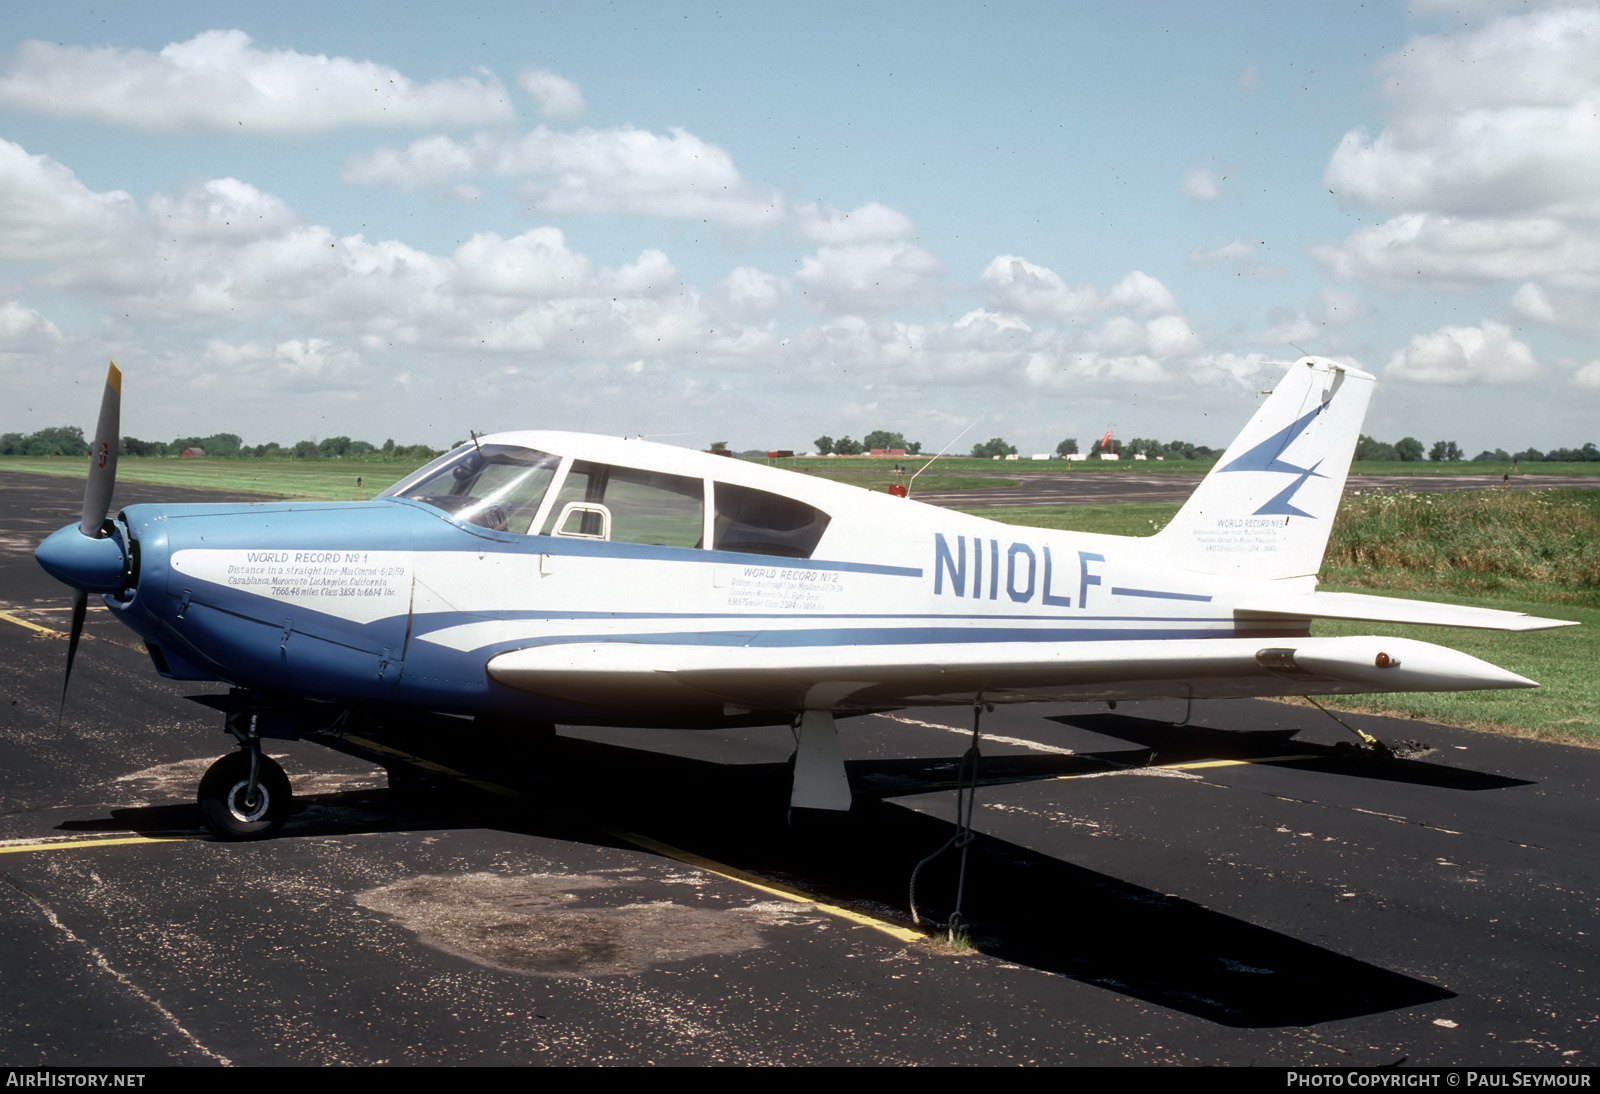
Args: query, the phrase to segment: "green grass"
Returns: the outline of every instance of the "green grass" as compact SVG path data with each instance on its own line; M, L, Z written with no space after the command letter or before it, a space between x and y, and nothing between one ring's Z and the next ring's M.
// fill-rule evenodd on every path
M1582 626L1524 633L1318 620L1311 629L1316 636L1379 634L1413 638L1457 649L1541 682L1539 690L1337 696L1318 700L1333 710L1375 713L1485 729L1600 748L1600 607L1600 491L1493 491L1440 494L1372 493L1346 498L1331 533L1320 587L1338 591L1387 592L1412 598L1483 606L1578 621ZM1123 535L1147 535L1165 525L1180 507L1169 502L1116 505L967 510L1011 524Z
M1593 668L1600 656L1600 609L1497 596L1469 597L1408 592L1407 596L1450 603L1463 603L1577 621L1582 626L1521 633L1324 620L1313 622L1314 636L1340 636L1378 633L1416 639L1456 649L1538 681L1539 689L1444 693L1419 693L1329 697L1318 701L1331 709L1375 713L1492 730L1600 748L1600 685ZM1372 592L1371 586L1353 587L1330 583L1324 589Z
M1203 474L1213 466L1213 460L1119 461L1090 460L1069 462L1060 460L1036 461L1024 458L1015 461L979 459L963 456L945 456L938 459L922 478L934 473L991 473L1011 476L1035 473L1067 474L1121 472L1172 474ZM898 458L846 457L801 457L774 461L776 466L792 470L850 473L859 470L892 473L897 464L914 473L929 462L930 455ZM750 462L768 463L764 458L750 458Z
M189 459L121 457L117 469L119 480L300 499L353 500L357 497L356 477L363 478L359 497L368 499L399 480L420 464L351 460ZM62 458L0 457L0 476L9 471L62 475L82 481L88 472L87 460Z
M1436 494L1369 493L1347 497L1339 510L1324 561L1323 578L1331 582L1387 590L1477 596L1488 594L1515 596L1547 604L1570 604L1600 608L1600 491L1578 490L1526 491L1493 490Z
M1119 504L1056 506L968 508L959 511L1008 524L1053 529L1126 536L1147 536L1153 534L1170 521L1180 508L1180 503L1123 503Z
M958 491L1010 487L1020 485L1020 480L1013 478L987 477L981 478L934 474L930 472L917 478L914 486L915 492L936 491ZM864 471L860 472L839 472L830 470L801 472L807 475L882 493L889 485L903 481L910 476L900 477L891 472Z
M1510 474L1513 479L1527 475L1567 475L1600 476L1600 462L1553 462L1535 461L1521 463L1515 471L1510 461L1491 461L1477 462L1463 461L1447 462L1355 461L1351 467L1350 474L1362 476L1392 476L1403 475L1436 476L1489 475L1499 477Z

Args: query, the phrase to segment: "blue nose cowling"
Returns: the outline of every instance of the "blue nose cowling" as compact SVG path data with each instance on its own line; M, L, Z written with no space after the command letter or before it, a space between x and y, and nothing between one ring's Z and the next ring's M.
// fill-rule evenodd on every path
M36 559L43 568L59 581L87 592L109 593L118 591L122 587L125 562L122 543L118 537L92 538L83 535L76 524L62 528L47 538L36 550Z

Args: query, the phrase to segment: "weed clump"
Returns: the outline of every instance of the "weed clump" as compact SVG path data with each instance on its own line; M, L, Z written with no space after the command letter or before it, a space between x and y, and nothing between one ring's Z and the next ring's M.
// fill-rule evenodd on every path
M1493 490L1427 494L1403 492L1361 492L1346 497L1335 522L1324 562L1324 576L1343 584L1467 594L1498 592L1532 595L1558 602L1600 606L1600 491L1561 491Z

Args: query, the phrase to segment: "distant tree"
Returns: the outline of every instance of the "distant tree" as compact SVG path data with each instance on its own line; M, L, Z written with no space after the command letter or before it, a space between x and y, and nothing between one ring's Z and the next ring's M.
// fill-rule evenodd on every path
M221 433L199 439L198 444L209 456L234 456L238 454L242 446L242 439L237 435L229 433Z
M1512 457L1515 462L1541 462L1546 458L1540 450L1530 448L1516 454Z
M1355 451L1354 459L1366 461L1393 461L1399 458L1396 453L1395 446L1380 442L1366 435L1360 435Z
M1436 462L1452 462L1464 460L1464 455L1455 441L1437 441L1429 451L1429 460Z
M1399 460L1406 462L1416 462L1422 460L1425 450L1421 442L1412 437L1406 437L1395 443L1394 450Z
M1055 451L1058 456L1065 456L1079 453L1078 441L1074 438L1066 438L1057 445Z
M994 437L987 441L974 446L972 453L973 458L991 458L1013 454L1017 452L1016 447L1007 443L1003 438Z
M833 454L843 456L852 456L861 454L864 450L862 444L844 435L833 444Z
M163 456L168 454L168 448L165 443L157 441L146 441L130 436L123 436L120 443L120 454L137 457L148 457Z
M304 440L294 445L293 456L298 459L318 458L319 453L319 447L316 441Z
M346 456L352 442L349 436L337 436L323 439L318 445L318 455L325 458L337 458Z
M89 445L79 427L63 427L44 428L26 437L24 454L38 456L56 455L81 457L88 451Z
M1512 457L1504 448L1491 451L1485 450L1481 452L1473 458L1475 462L1509 462Z
M728 443L725 439L720 441L713 441L708 450L713 453L724 453L728 452Z
M875 449L888 449L899 448L904 449L908 447L904 437L901 433L882 430L874 430L866 435L862 442L864 448L868 450Z
M920 455L922 451L922 442L918 441L914 441L906 444L906 450L909 455Z
M813 444L816 449L817 454L826 456L834 453L836 442L831 436L823 435L814 440Z

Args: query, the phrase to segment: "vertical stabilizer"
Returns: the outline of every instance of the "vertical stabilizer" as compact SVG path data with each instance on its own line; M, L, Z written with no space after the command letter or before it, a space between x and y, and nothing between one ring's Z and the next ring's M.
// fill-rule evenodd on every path
M1156 538L1172 564L1196 572L1272 579L1315 575L1320 565L1374 384L1371 374L1323 359L1305 358L1293 365L1171 523Z

